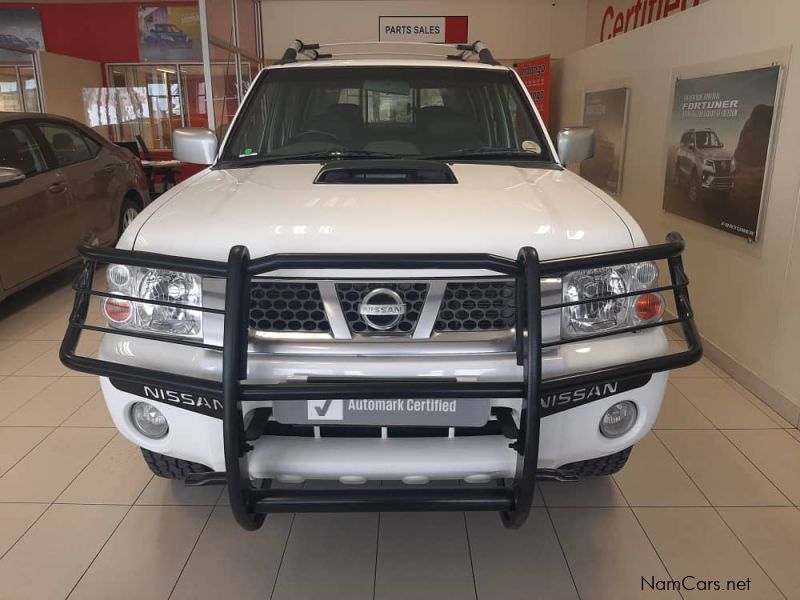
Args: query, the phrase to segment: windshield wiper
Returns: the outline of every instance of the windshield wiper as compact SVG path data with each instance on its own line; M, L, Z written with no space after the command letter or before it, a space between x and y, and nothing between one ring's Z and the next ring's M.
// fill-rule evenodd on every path
M362 150L327 150L305 153L280 155L276 154L248 157L237 160L225 161L232 165L239 166L252 166L276 163L309 160L336 160L366 158L384 158L389 159L402 158L400 155L388 153Z
M515 148L499 148L484 147L480 148L471 148L459 149L444 153L414 156L413 158L421 160L435 160L468 159L489 158L506 159L523 158L528 159L541 160L541 156L531 152Z

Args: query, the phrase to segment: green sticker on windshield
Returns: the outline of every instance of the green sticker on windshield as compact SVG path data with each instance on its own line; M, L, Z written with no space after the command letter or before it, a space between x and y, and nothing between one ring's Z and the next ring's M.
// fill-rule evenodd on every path
M251 156L256 154L252 148L245 148L243 152L239 154L239 157L244 157Z

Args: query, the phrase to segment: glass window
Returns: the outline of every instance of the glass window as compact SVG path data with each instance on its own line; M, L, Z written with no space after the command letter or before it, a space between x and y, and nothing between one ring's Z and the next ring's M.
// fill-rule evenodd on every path
M98 155L102 147L102 146L99 142L92 138L88 136L84 135L83 139L89 150L91 156L94 157Z
M506 72L467 68L423 67L320 67L269 71L260 81L223 152L224 160L252 162L256 158L304 155L325 152L352 152L404 156L441 156L479 154L490 160L503 160L510 156L520 160L551 161L544 138L516 80Z
M19 92L19 86L16 67L0 67L0 112L23 112L22 98Z
M92 155L87 146L82 135L73 128L63 125L51 123L39 123L37 125L47 141L55 156L59 166L66 166L91 159Z
M34 70L32 67L20 67L19 69L22 86L24 108L26 112L40 112L41 109L39 105L38 86Z
M0 126L0 166L15 168L29 176L47 170L47 165L40 148L27 128L20 124Z
M109 68L109 80L114 87L142 89L146 92L146 106L140 117L128 121L115 127L110 137L115 141L133 141L140 135L149 150L171 149L171 136L173 129L183 126L181 93L178 81L178 66L173 64L147 65L116 65Z

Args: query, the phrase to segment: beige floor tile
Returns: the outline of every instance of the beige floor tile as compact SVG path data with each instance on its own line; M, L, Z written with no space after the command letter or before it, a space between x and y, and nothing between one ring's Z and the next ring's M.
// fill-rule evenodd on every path
M90 398L99 392L99 381L95 378L67 378L63 377L43 390L16 411L11 414L2 421L2 426L56 426L60 424L76 411Z
M196 506L215 506L223 490L223 486L185 486L183 482L172 479L167 479L156 476L152 478L136 502L137 505L156 505L167 506L171 505Z
M66 331L69 318L68 313L50 314L50 319L43 325L32 331L24 337L25 339L32 340L51 340L60 342L63 338Z
M546 509L534 508L525 524L518 530L505 529L495 513L466 513L467 528L477 596L482 599L499 598L506 600L530 600L532 590L536 590L537 597L554 600L579 598Z
M0 476L4 474L26 455L49 434L54 430L52 428L42 427L0 427Z
M673 382L675 386L685 397L717 427L723 429L752 429L759 428L766 429L778 427L777 423L771 419L751 402L742 395L725 380L718 379L690 378L688 379L677 379Z
M707 506L708 502L697 487L655 435L651 433L635 446L626 466L613 477L631 506Z
M798 557L800 557L800 510L787 507L773 508L722 508L718 510L722 517L772 580L787 597L795 600L800 598L800 569L798 569Z
M783 430L751 430L749 431L729 431L723 432L771 482L775 485L796 505L800 505L800 443Z
M86 428L59 428L51 434L4 475L0 479L0 502L52 502L115 434L114 429Z
M462 513L382 513L380 521L377 560L375 571L375 600L438 599L447 597L463 599L476 598L464 517Z
M641 579L648 576L666 580L668 575L630 508L564 508L550 510L557 534L565 553L581 598L595 600L639 600L643 598L665 598L679 600L679 594L666 591L643 590Z
M575 482L541 482L537 485L541 491L547 506L552 507L595 507L628 506L626 501L612 477L584 477Z
M218 600L224 598L234 598L238 600L262 600L269 597L275 582L292 521L292 514L278 514L269 516L262 528L256 532L245 531L236 522L229 509L225 507L216 507L213 512L176 585L169 600Z
M730 378L728 382L736 391L747 399L774 421L781 427L786 428L791 428L793 425L751 392L738 382Z
M295 516L271 600L315 600L321 598L356 600L373 599L373 591L378 531L378 515L374 513L336 514L301 514Z
M733 444L718 431L658 431L657 435L690 476L694 482L714 506L736 506L785 505L789 502L736 448Z
M665 395L654 429L714 429L714 425L682 394L671 381L667 386Z
M48 386L53 384L60 378L54 377L25 377L9 376L0 382L0 421L4 420L6 417L18 409Z
M56 500L60 503L101 504L133 504L153 476L143 459L140 449L118 434L86 467Z
M48 341L19 341L0 351L0 375L10 375L14 374L55 346L56 342Z
M15 374L23 376L61 376L66 374L68 370L61 362L59 358L59 347L56 345L22 367ZM45 343L55 343L53 342L42 342Z
M93 396L68 418L62 424L62 426L69 427L113 427L114 425L101 392Z
M6 553L23 535L28 529L48 507L48 504L28 503L22 503L18 504L10 503L0 503L0 561ZM2 582L0 579L0 590L2 587Z
M123 517L128 507L98 506L53 505L45 513L0 562L1 598L12 600L64 600ZM116 587L107 589L104 599L112 598L120 589Z
M133 506L70 595L69 600L108 600L111 596L115 600L159 600L168 598L210 514L211 507L175 507Z
M721 590L683 589L682 594L686 600L708 598L750 598L760 600L780 599L782 595L757 563L753 559L713 508L636 508L635 512L647 534L666 566L673 579L681 580L688 576L720 582ZM748 587L736 587L739 581Z
M41 328L58 315L47 311L40 311L31 307L16 312L0 320L0 339L9 340L19 340L28 339L31 334Z

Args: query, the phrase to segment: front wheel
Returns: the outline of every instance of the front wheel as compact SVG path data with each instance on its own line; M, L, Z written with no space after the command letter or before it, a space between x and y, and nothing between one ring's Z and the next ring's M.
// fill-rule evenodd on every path
M146 463L150 469L156 476L164 478L182 480L191 474L209 472L212 470L201 464L164 455L141 448L142 453Z
M700 194L700 183L699 185L697 174L693 172L690 178L688 192L689 200L693 203L699 202Z
M632 450L632 446L619 452L610 455L569 464L562 467L562 469L572 472L581 477L592 476L605 476L612 475L620 471L625 465Z
M139 203L135 200L129 197L124 199L121 207L118 230L118 236L121 236L122 234L138 215L141 209Z

